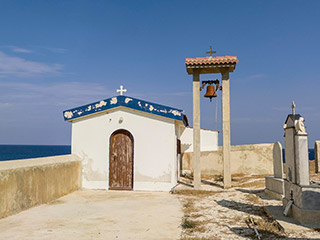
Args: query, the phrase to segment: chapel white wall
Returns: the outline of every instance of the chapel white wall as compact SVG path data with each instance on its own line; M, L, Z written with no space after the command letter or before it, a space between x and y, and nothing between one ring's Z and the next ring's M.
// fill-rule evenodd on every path
M201 129L200 132L200 147L201 151L217 151L218 149L218 133L217 131ZM187 127L180 127L180 131L181 137L180 135L181 145L181 149L182 153L193 152L193 128Z
M134 190L145 190L168 191L176 184L176 160L177 162L175 124L173 120L143 113L136 111L122 108L107 113L103 113L73 122L72 127L72 153L78 155L82 160L83 170L82 187L92 189L108 189L109 183L109 140L112 133L119 129L124 129L128 131L133 135L134 141ZM120 118L124 121L120 124Z

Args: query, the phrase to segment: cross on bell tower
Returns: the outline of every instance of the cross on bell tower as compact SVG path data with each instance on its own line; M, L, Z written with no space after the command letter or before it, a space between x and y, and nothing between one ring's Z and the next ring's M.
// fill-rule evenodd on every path
M216 53L216 51L213 51L212 46L210 46L210 50L205 53L210 54L210 57L212 57L212 53Z

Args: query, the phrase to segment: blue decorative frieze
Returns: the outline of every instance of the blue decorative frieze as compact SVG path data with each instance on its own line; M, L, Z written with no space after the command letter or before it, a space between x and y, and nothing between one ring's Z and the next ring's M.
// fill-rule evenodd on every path
M63 112L64 120L69 121L100 112L107 111L105 110L110 110L117 107L125 107L136 110L168 118L176 120L181 121L187 126L188 125L188 121L186 116L183 112L183 110L178 109L149 102L141 100L126 96L116 96L114 97L97 102L75 108L67 110Z

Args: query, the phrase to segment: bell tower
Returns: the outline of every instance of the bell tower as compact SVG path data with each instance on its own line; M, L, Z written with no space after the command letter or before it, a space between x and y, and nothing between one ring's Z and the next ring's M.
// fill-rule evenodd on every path
M200 93L201 89L200 84L200 74L222 74L222 120L223 124L222 128L223 132L223 176L224 188L231 188L230 149L231 144L230 137L230 84L229 73L234 71L238 62L239 62L236 56L219 56L213 57L212 54L216 51L212 51L212 47L210 47L209 56L205 57L190 58L186 58L185 62L188 75L193 75L193 150L194 148L193 157L194 183L194 189L200 189L201 181L200 149ZM215 97L213 93L209 96ZM213 85L210 91L212 92Z

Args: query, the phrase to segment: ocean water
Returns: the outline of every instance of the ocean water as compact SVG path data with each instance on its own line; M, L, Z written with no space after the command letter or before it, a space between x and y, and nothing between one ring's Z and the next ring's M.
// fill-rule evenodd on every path
M309 160L315 160L315 156L314 149L310 149L308 150L309 154ZM283 150L283 162L285 162L285 151L283 148L282 152Z
M12 160L25 159L32 158L45 157L59 155L70 154L71 152L71 146L67 145L0 145L0 161L8 160Z
M314 149L309 149L309 160L315 160L315 156Z
M0 161L9 160L27 159L30 158L45 157L59 155L70 154L71 152L71 146L69 145L0 145ZM314 149L309 149L309 160L314 160L315 158L314 153ZM285 153L283 148L283 160L285 163Z

